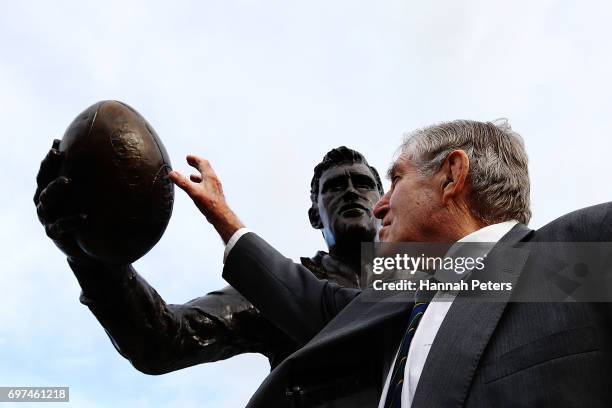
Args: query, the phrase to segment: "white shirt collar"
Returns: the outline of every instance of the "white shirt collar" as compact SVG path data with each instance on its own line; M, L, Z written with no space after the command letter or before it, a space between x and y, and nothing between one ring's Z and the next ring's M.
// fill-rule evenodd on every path
M515 226L519 222L516 220L511 220L503 222L489 225L473 232L462 238L457 242L483 242L496 243Z

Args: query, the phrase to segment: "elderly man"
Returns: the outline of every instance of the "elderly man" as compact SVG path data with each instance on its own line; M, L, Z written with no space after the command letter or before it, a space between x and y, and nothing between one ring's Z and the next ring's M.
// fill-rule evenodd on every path
M71 213L78 204L78 194L71 190L70 180L56 176L62 159L55 146L41 165L35 199L41 220L49 235L68 255L68 261L82 289L81 302L89 307L109 336L117 350L139 370L148 374L161 374L197 364L224 359L241 353L256 352L267 356L273 368L308 339L302 338L297 342L268 321L232 287L213 292L184 304L166 304L154 289L130 265L118 266L107 265L94 261L75 245L71 245L74 232L83 225L78 223L79 217ZM342 146L328 152L315 168L311 186L311 206L308 213L313 228L321 229L330 253L319 251L314 258L301 258L302 264L315 276L345 287L360 288L360 242L374 240L380 222L373 217L372 209L383 193L382 183L377 172L359 152Z
M484 302L460 292L443 302L371 301L374 288L352 289L313 279L309 272L282 256L254 233L246 233L234 243L225 262L224 277L259 308L263 314L298 341L309 342L272 371L248 405L254 407L326 406L341 407L492 407L573 406L608 407L612 401L612 381L607 374L612 362L612 329L609 303L527 303L509 302L511 291L504 292L493 302ZM375 206L375 215L382 220L381 241L390 242L499 242L486 260L484 269L476 272L479 280L505 278L514 289L528 287L559 266L550 260L515 245L532 242L574 242L611 241L612 204L604 204L570 213L535 231L524 226L530 219L527 159L522 140L508 125L459 120L431 126L409 135L390 171L391 188ZM204 181L192 184L178 173L170 174L176 184L187 192L226 241L244 227L225 204L218 180L207 162L192 156L189 161L201 171ZM523 273L526 269L543 273Z

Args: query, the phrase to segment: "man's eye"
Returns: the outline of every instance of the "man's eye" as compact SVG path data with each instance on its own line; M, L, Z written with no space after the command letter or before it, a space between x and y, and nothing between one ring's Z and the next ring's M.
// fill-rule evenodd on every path
M357 188L365 190L371 190L375 188L376 186L374 180L368 177L362 176L353 176L352 179L354 186Z
M400 177L396 175L391 178L391 185L394 186L396 184Z

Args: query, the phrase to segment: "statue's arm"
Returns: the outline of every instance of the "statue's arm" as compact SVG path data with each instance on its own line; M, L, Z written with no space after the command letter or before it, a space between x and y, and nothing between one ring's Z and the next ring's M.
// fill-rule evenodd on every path
M49 237L65 253L82 289L81 302L87 305L102 325L118 351L140 371L151 374L160 374L196 364L224 359L240 353L259 352L269 357L272 364L278 360L279 350L287 350L282 341L286 336L264 319L254 307L230 287L209 294L181 305L166 304L155 290L130 266L109 266L95 261L82 250L75 240L75 233L87 224L87 215L78 211L82 206L70 179L58 175L63 159L59 149L59 140L54 140L52 147L41 164L37 177L37 186L34 199L39 219Z
M70 265L76 276L82 289L81 302L87 305L108 334L117 350L140 371L149 374L161 374L201 363L222 360L241 353L256 352L272 357L275 330L249 302L230 286L183 304L167 304L155 290L130 266L111 266L88 262L69 260Z

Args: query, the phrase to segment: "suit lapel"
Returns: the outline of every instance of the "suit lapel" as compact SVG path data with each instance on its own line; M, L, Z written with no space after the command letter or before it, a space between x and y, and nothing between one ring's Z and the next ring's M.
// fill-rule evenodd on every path
M435 407L462 406L482 354L507 304L511 291L506 291L498 301L479 301L459 294L449 310L437 334L430 350L412 402L412 407ZM528 250L508 247L522 239L531 231L523 225L519 224L500 240L505 246L493 249L482 272L482 276L486 276L485 280L511 282L514 288L528 256Z

